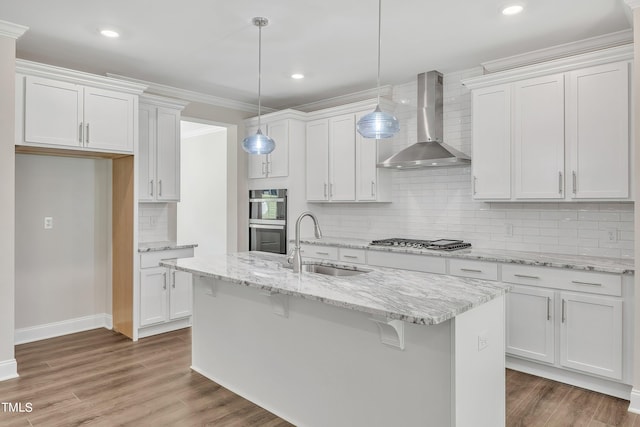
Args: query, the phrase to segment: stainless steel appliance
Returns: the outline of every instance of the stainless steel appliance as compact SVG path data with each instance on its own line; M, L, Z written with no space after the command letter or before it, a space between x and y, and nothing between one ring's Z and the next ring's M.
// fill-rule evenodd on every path
M286 254L287 250L287 189L265 189L263 190L249 190L249 249L253 251L262 251L282 254Z
M452 251L471 247L470 243L459 240L444 239L430 240L404 239L405 238L389 238L391 239L374 240L370 242L370 245L375 246L389 246L436 250L447 251Z

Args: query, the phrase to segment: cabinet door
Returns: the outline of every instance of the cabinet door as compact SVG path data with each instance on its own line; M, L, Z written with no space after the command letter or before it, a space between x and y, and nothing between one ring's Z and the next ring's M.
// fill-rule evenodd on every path
M114 151L132 153L134 144L134 113L135 99L133 95L107 90L85 87L84 92L84 135L85 147L92 149L104 151Z
M24 136L25 142L78 147L83 146L82 129L82 86L64 82L28 76L25 79L25 111Z
M355 114L347 114L329 119L330 145L329 151L330 161L330 166L329 199L335 201L355 201L355 195Z
M192 274L181 271L171 270L170 306L169 313L169 317L171 320L189 316L192 314Z
M509 199L511 195L511 85L501 85L491 87L473 90L472 97L473 121L472 125L473 145L473 159L472 163L473 175L473 199Z
M156 113L156 107L141 104L139 111L139 143L137 164L138 166L138 200L143 201L150 201L154 200L155 168Z
M559 199L564 197L564 143L565 139L564 124L564 74L558 74L514 83L514 163L515 195L516 199Z
M554 345L555 341L554 334L554 291L519 286L513 286L512 291L507 295L506 314L506 352L509 354L543 362L554 363L555 355Z
M276 143L274 151L267 156L267 164L266 168L268 177L284 177L288 176L289 168L289 146L289 124L288 119L268 124L268 134Z
M622 300L618 298L603 297L563 292L561 296L562 305L561 310L561 341L560 362L562 366L618 380L622 379Z
M306 197L308 201L324 201L328 200L329 168L329 125L328 120L324 119L307 123L306 140Z
M567 136L570 150L572 181L571 189L574 198L629 198L629 163L630 155L629 132L629 63L620 62L569 72L568 89L568 129Z
M159 201L180 201L180 112L173 109L158 107L157 112L156 137L156 177L157 181L156 198Z
M167 293L168 269L161 267L155 267L157 268L141 269L140 292L140 326L145 326L157 323L163 323L167 318Z
M380 141L362 137L359 133L356 132L356 199L360 201L374 201L377 199L378 173L377 163L378 159L378 146ZM356 115L356 122L367 113L365 112Z
M248 178L251 179L262 178L266 177L267 165L268 160L267 155L259 155L247 154L248 160ZM256 127L251 127L246 129L246 136L248 136L256 133L258 129L257 125ZM263 134L266 129L266 126L262 126Z

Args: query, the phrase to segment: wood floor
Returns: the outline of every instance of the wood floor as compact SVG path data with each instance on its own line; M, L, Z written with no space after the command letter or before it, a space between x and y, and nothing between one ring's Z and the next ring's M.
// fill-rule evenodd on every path
M292 425L190 370L191 337L188 329L146 338L134 343L122 336L106 329L97 329L81 333L17 346L15 351L21 378L0 382L0 426L67 426L88 425L111 426L121 425L132 426L260 426L271 427ZM639 426L638 416L627 412L628 401L618 399L522 373L507 370L507 426ZM33 407L32 412L14 412L19 402L23 411L27 410L27 402ZM14 404L13 411L9 410L8 403Z

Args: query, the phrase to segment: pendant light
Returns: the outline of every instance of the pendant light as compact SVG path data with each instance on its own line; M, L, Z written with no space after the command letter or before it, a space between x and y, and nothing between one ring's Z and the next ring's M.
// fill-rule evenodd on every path
M399 121L396 117L388 113L381 111L380 106L380 63L381 41L381 6L382 0L379 0L378 19L378 52L377 75L377 105L374 111L363 116L357 123L357 131L365 138L373 138L377 139L393 137L400 129Z
M275 141L267 135L262 134L261 127L261 32L263 27L268 25L268 19L263 17L254 17L252 21L254 25L258 27L259 31L259 47L258 70L258 129L256 133L245 138L242 143L242 147L247 153L259 155L271 153L275 148Z

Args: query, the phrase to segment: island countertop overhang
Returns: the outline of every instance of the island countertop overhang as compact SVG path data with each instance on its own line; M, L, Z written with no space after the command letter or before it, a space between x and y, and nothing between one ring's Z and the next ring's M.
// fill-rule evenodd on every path
M346 277L339 277L308 273L295 273L282 265L287 262L285 256L256 252L242 252L214 256L162 261L161 265L190 273L260 290L318 301L331 305L415 324L430 325L439 324L508 292L510 286L497 282L388 268L367 266L368 273ZM322 262L329 265L334 263Z

